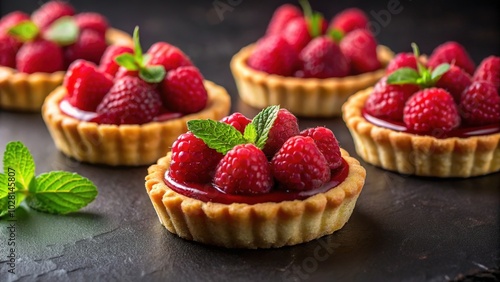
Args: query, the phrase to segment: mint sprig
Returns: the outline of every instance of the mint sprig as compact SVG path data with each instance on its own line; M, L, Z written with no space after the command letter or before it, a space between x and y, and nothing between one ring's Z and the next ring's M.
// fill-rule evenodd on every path
M143 53L139 38L139 27L136 26L134 30L133 36L134 46L134 54L125 53L120 55L115 58L116 63L131 71L138 71L140 78L149 83L158 83L162 81L166 75L166 71L163 65L148 65L149 60L149 56Z
M207 146L215 150L220 153L225 154L237 145L249 143L253 144L260 149L264 147L267 140L269 132L278 116L279 106L270 106L258 113L251 122L246 127L243 134L234 127L225 123L208 119L206 120L191 120L187 122L188 130L192 132L195 136L203 140Z
M7 144L3 159L4 167L4 174L0 173L0 217L8 213L10 206L9 201L15 198L16 202L14 207L17 208L25 198L27 203L31 208L44 212L58 214L65 214L76 211L84 207L94 200L97 195L97 190L94 184L90 180L75 173L60 171L55 171L41 174L35 177L35 164L32 156L27 147L19 141L15 141ZM9 185L15 181L15 186Z
M392 84L414 84L419 86L422 88L426 88L433 87L446 72L450 69L450 65L446 63L441 64L432 70L424 66L420 61L420 53L418 47L415 43L411 44L413 51L417 64L417 70L408 67L404 67L397 70L390 74L387 79L387 83Z

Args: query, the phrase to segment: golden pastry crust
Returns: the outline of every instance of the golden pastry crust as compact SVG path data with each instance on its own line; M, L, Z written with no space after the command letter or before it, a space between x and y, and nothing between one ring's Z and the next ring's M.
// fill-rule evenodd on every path
M43 73L41 72L30 74L18 72L14 69L6 67L0 67L0 108L11 110L34 112L40 112L41 107L47 95L63 82L65 71L60 71L52 73ZM106 41L110 44L115 44L133 46L132 38L126 33L117 29L109 28L106 33Z
M66 155L80 161L96 164L103 164L115 166L121 165L128 166L150 165L169 151L172 144L179 135L187 131L186 121L193 119L211 119L218 120L225 116L229 113L231 104L230 97L224 88L209 81L204 81L208 94L208 100L206 108L197 113L186 115L179 118L160 122L152 122L141 125L113 125L82 121L69 116L62 112L59 105L67 92L63 86L56 88L47 98L42 108L42 116L57 148Z
M299 116L310 117L328 117L341 115L341 107L348 97L358 91L373 85L385 74L385 68L390 60L394 57L394 53L388 48L382 45L378 46L377 51L378 56L384 68L379 70L358 75L339 78L329 78L323 79L286 77L267 73L255 70L248 66L246 62L256 45L252 44L241 49L238 53L233 56L230 65L241 99L248 104L256 108L264 108L268 106L278 104L282 107Z
M231 248L273 248L288 245L294 245L310 241L331 233L343 227L350 217L354 208L355 204L364 184L366 173L364 168L344 150L341 149L343 157L349 166L349 172L347 177L341 184L325 193L320 193L303 200L285 201L277 203L271 202L255 204L234 203L229 205L211 202L205 202L179 194L170 189L164 182L164 175L170 164L171 153L160 159L156 165L152 165L148 170L145 186L160 221L169 231L183 238L203 243Z
M464 138L457 137L441 139L433 137L400 132L377 126L367 121L361 114L366 100L374 88L367 88L350 97L343 107L343 118L352 135L358 155L368 163L396 172L421 176L444 177L459 177L463 178L482 175L500 171L500 133Z

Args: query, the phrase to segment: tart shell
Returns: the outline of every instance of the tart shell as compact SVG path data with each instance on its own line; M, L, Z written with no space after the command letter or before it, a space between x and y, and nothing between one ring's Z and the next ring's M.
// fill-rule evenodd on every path
M386 46L381 45L377 46L377 54L383 68L376 71L340 78L329 78L323 79L287 77L270 74L252 69L246 64L256 44L252 44L241 49L231 60L230 67L241 98L244 102L256 108L261 109L271 105L279 105L296 115L306 117L325 117L340 116L342 106L349 96L376 83L379 79L385 75L385 68L390 60L394 57L394 53Z
M294 245L310 241L331 233L342 228L351 216L355 204L364 184L366 172L356 159L352 158L345 150L340 150L349 167L348 177L336 187L324 193L319 193L304 200L284 201L279 203L271 202L255 204L234 203L229 205L212 202L205 202L184 196L170 189L164 182L164 175L170 164L171 153L160 159L156 165L152 165L148 170L145 187L161 223L170 232L182 238L208 244L231 248L273 248L288 245Z
M224 88L209 81L204 81L208 94L207 106L200 112L183 116L175 119L157 122L151 122L140 125L113 125L82 121L64 114L61 110L59 105L67 93L65 87L61 86L55 89L47 98L42 108L42 116L57 148L66 155L80 161L96 164L132 166L149 165L168 152L171 146L178 136L187 131L186 121L193 119L211 119L218 120L227 115L231 107L230 97Z
M52 73L47 73L39 72L30 74L19 72L14 69L6 67L0 67L0 108L11 110L31 112L40 112L40 110L45 98L58 86L62 84L65 75L65 71L60 71ZM117 29L109 28L106 33L106 41L110 44L133 46L132 38L126 33Z
M375 125L367 121L361 114L366 100L374 89L370 87L350 97L343 107L343 118L352 135L357 153L366 162L385 169L405 174L446 178L451 177L459 177L463 178L482 175L500 171L500 133L462 138L456 137L441 139L430 136L418 135L396 131Z

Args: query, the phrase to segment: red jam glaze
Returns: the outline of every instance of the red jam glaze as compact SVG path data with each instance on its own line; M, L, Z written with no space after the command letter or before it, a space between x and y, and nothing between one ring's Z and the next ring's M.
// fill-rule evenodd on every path
M331 180L320 187L312 190L299 192L279 190L274 189L269 193L257 195L244 195L228 194L220 190L211 183L202 184L192 183L180 183L168 176L168 169L164 175L164 183L172 190L187 197L197 199L204 202L214 202L224 204L240 203L253 204L269 202L277 202L298 200L302 200L319 193L324 193L337 186L345 180L349 172L349 166L344 159L342 166L331 172Z
M390 129L396 131L409 133L419 135L430 135L435 137L441 139L452 137L466 138L468 137L484 135L492 134L500 132L500 124L493 124L481 126L461 126L448 132L444 132L440 130L437 130L428 134L424 134L408 129L405 124L401 121L396 121L388 119L383 118L375 117L369 114L363 108L362 114L365 119L371 123L378 126Z
M63 99L60 103L59 106L62 112L67 115L82 121L95 122L99 123L99 115L94 112L90 112L81 110L71 105L67 99ZM156 122L160 122L178 118L183 116L183 113L171 112L166 111L168 110L163 110L151 121Z

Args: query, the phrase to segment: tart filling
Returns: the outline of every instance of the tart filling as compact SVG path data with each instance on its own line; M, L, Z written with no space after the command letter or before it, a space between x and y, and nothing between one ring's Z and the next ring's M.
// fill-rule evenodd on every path
M224 204L240 203L253 204L268 202L273 202L278 203L284 201L302 200L320 193L325 193L341 184L346 178L349 172L349 167L345 160L342 160L342 165L334 171L332 171L330 180L322 185L321 187L310 190L303 191L283 190L276 190L272 189L271 192L265 194L251 195L237 195L227 193L210 183L201 184L193 183L185 183L179 182L169 176L168 171L165 172L164 179L164 183L172 190L187 197L193 198L205 202L212 202Z
M450 131L435 136L436 138L441 139L452 137L466 138L468 137L485 135L499 133L500 131L500 124L489 124L491 125L473 126L461 126ZM392 120L391 119L376 117L369 114L364 108L361 115L368 121L378 126L401 132L413 134L419 134L419 133L407 127L404 122Z

